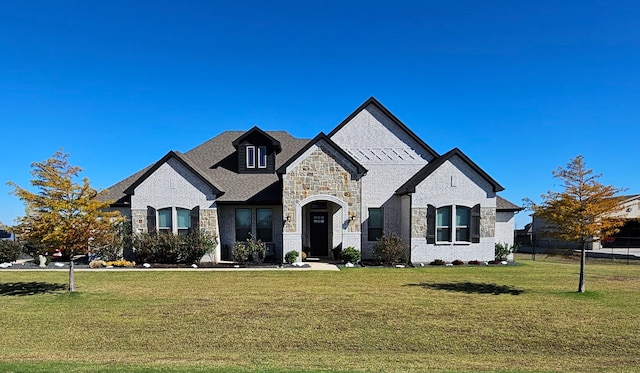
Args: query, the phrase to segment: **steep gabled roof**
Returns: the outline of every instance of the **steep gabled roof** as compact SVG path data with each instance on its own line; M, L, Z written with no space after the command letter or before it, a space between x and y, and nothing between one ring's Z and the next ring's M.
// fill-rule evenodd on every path
M411 138L421 146L436 159L440 155L429 146L394 115L376 99L372 96L362 104L345 119L327 135L330 138L346 125L349 122L359 113L365 109L370 104L375 106L395 124L407 134Z
M174 158L177 160L190 171L200 178L211 188L216 196L224 194L221 188L216 185L202 170L184 155L178 152L169 151L165 156L149 168L124 190L124 193L131 195L135 194L135 188L155 172L161 166L169 160L169 159Z
M286 168L290 165L307 151L314 145L315 145L320 141L324 141L356 167L356 172L360 175L366 175L367 169L351 156L331 140L328 136L322 132L310 141L301 149L295 154L286 162L276 170L278 174L282 174L286 173Z
M255 126L249 130L233 141L232 145L237 149L240 143L241 143L247 138L255 134L258 134L268 140L276 150L277 153L280 153L282 149L280 142L271 136L267 133L263 131L256 126Z
M505 189L499 184L484 171L461 151L457 148L455 148L430 162L420 170L395 192L396 194L401 195L414 193L416 186L422 182L427 177L436 170L443 164L454 156L458 156L460 158L477 173L485 179L488 183L492 185L494 193Z

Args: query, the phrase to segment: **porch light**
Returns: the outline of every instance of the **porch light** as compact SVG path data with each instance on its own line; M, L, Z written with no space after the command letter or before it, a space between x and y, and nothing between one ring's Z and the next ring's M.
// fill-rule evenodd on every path
M291 222L291 217L292 216L288 215L286 217L286 222L289 222L287 223Z

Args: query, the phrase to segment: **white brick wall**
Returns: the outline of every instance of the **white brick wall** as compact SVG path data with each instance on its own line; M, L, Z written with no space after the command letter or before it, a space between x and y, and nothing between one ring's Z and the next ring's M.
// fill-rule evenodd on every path
M416 191L412 196L412 208L425 208L430 204L436 207L451 205L462 205L470 208L479 203L483 209L496 208L496 196L490 184L473 170L460 158L455 156L443 164L416 187ZM480 243L458 244L449 243L445 244L427 244L426 237L419 238L413 237L412 242L412 263L429 263L437 258L450 262L457 259L465 261L474 260L488 261L494 259L494 237L481 237Z
M135 189L135 194L131 196L131 209L146 209L148 205L158 209L172 206L191 209L198 205L202 208L208 208L212 206L215 200L213 192L209 186L175 159L171 158L161 166Z
M362 208L361 227L362 233L361 244L363 257L368 258L372 256L374 242L367 241L367 233L368 209L383 207L384 211L384 232L392 232L402 237L408 235L401 231L403 219L401 198L394 195L395 191L431 160L432 156L404 131L373 105L369 105L336 133L331 138L336 144L344 149L360 162L369 171L362 179ZM390 157L384 157L385 151Z

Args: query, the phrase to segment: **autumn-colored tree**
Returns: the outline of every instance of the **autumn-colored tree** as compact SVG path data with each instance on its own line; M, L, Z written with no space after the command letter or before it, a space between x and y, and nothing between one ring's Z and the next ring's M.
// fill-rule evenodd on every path
M568 162L566 168L559 167L553 172L553 176L561 180L563 188L561 192L549 191L541 196L543 201L538 205L526 199L534 214L549 223L550 228L544 232L548 235L566 241L580 242L581 246L581 256L578 292L585 292L585 269L586 247L587 243L597 241L616 232L624 222L620 219L615 218L616 213L620 211L619 201L614 196L623 190L610 185L605 186L598 181L602 174L593 174L593 170L587 169L583 156L579 155Z
M6 183L14 188L13 193L25 203L25 216L18 218L18 223L14 230L18 236L42 253L60 249L64 255L69 255L69 291L75 291L74 264L75 255L85 254L92 247L98 246L113 236L114 223L124 220L118 211L107 211L110 202L97 199L98 192L91 187L88 179L84 178L81 183L76 182L81 169L68 163L69 154L58 150L52 157L41 163L37 162L32 163L32 176L31 185L39 190L35 193L24 189L12 182Z

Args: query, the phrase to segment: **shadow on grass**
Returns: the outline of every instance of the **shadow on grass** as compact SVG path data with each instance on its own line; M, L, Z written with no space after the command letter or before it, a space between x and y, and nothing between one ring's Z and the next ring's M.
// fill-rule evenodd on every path
M0 283L0 296L23 296L40 294L51 293L68 289L66 284L39 282L14 282L12 283Z
M524 292L524 290L515 288L513 286L482 283L462 282L451 282L449 283L428 283L408 284L404 286L413 286L422 287L428 289L461 292L473 294L488 294L499 295L503 294L518 295Z

